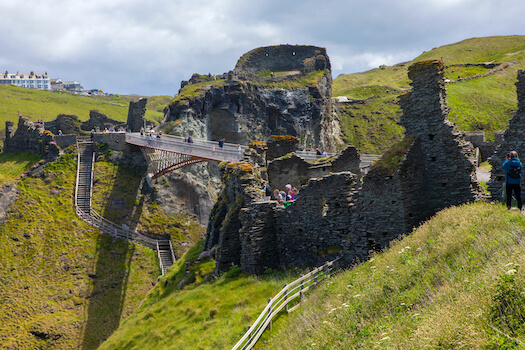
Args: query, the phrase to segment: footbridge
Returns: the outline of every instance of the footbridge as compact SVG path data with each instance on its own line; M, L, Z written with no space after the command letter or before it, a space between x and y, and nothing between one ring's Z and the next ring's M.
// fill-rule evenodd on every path
M165 174L188 165L194 164L205 161L239 161L247 147L235 144L225 143L220 149L218 142L199 139L195 139L192 143L187 142L185 138L176 136L166 135L159 137L152 134L141 135L138 133L126 133L126 142L135 145L140 146L142 152L148 164L151 179L155 179Z
M126 133L126 142L134 145L139 146L147 162L151 179L155 179L170 172L188 165L194 164L205 161L226 161L231 162L241 160L242 155L247 148L247 146L225 143L221 149L216 141L212 141L200 139L195 139L190 143L183 137L169 135L155 136L151 133L146 133L144 136L139 133ZM336 155L332 153L317 156L316 152L296 151L297 155L307 161L315 160L323 157ZM361 166L365 172L372 162L381 155L361 155Z

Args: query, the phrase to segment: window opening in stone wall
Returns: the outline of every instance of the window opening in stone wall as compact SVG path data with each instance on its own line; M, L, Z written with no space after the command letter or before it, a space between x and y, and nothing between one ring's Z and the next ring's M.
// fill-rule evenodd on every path
M436 161L436 157L434 156L432 156L431 159L431 161L435 162Z
M435 135L431 134L428 134L428 136L429 140L433 140Z

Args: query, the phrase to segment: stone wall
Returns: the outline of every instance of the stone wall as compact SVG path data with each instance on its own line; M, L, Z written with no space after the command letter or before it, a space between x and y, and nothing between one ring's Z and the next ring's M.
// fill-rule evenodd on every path
M334 157L321 162L317 162L309 163L294 154L276 159L268 163L267 172L270 185L273 189L278 189L283 190L286 184L290 184L298 188L307 184L311 178L320 178L335 172L349 171L357 175L358 180L361 180L362 172L360 165L360 155L358 151L355 147L349 146Z
M413 90L399 101L403 111L401 118L401 123L405 128L405 134L409 136L413 135L419 137L420 146L422 154L420 165L417 170L423 173L426 180L425 185L428 189L428 197L425 198L427 217L444 208L484 198L483 191L477 180L474 164L475 156L473 145L464 140L464 134L458 131L454 124L448 121L448 108L446 104L446 93L442 61L422 61L409 67L408 73Z
M58 135L60 130L64 134L78 134L80 131L80 126L81 122L76 115L71 115L61 114L53 121L45 123L45 129L51 132L56 135Z
M298 149L299 140L297 137L286 135L283 136L279 135L271 135L266 142L267 147L266 156L266 160L270 161L276 158L278 158L295 151Z
M121 152L129 154L135 152L140 152L138 146L131 145L126 142L125 138L126 132L113 132L109 133L105 132L97 132L93 134L93 142L97 144L106 143L110 149Z
M136 102L130 101L128 112L127 124L131 132L140 132L141 128L145 126L145 115L147 102L147 98L142 98Z
M312 46L296 45L278 45L258 48L250 51L242 56L236 64L235 71L241 74L244 73L256 74L266 70L273 71L299 71L303 73L308 73L317 70L330 69L330 62L325 48Z
M117 130L120 127L125 127L125 123L120 121L114 120L108 117L104 114L99 112L96 110L91 110L89 115L90 117L88 121L81 123L80 130L89 131L95 128L95 131L104 131L105 128L109 129L114 126Z
M476 132L465 132L465 140L471 143L474 147L479 149L480 157L480 162L484 162L488 160L492 155L495 151L498 146L502 141L502 138L497 136L501 135L501 132L495 134L495 141L486 141L485 133L481 131Z
M491 179L488 183L488 190L490 191L492 200L500 200L503 186L505 179L505 174L501 167L506 158L506 154L511 151L515 150L523 161L525 154L525 70L519 70L517 76L517 82L516 82L518 102L518 109L515 115L509 120L509 127L504 134L504 139L495 152L489 160L492 167L491 174Z

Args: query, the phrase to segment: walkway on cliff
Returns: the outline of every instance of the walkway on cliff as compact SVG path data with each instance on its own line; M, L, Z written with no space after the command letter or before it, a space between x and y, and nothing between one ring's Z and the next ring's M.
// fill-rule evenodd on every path
M126 142L140 147L148 164L151 179L157 178L165 174L189 165L205 161L226 161L231 162L240 161L244 152L249 147L228 143L224 143L222 148L219 148L218 142L201 139L193 139L193 143L188 143L185 138L177 136L167 135L163 135L160 139L151 134L142 135L139 133L126 133ZM323 157L316 154L316 152L296 151L297 155L307 161L315 160ZM366 168L370 165L372 161L380 157L379 155L361 155L361 167ZM335 153L331 153L326 156L333 156Z
M116 224L104 218L92 208L92 202L93 182L95 159L95 154L92 142L81 138L77 138L78 157L77 162L77 174L75 194L75 203L76 213L79 217L93 226L97 227L103 233L109 234L117 238L122 238L128 240L132 240L144 246L157 251L162 275L164 275L169 267L175 262L175 258L169 236L159 239L155 239L141 234L133 230Z

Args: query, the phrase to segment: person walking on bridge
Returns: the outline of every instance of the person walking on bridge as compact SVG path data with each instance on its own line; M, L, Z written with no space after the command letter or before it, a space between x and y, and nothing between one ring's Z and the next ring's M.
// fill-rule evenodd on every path
M507 208L510 209L512 204L512 193L514 192L517 201L517 205L520 211L522 210L521 187L521 178L522 164L518 157L517 151L512 151L509 153L507 153L505 162L502 165L502 169L505 170L505 184L506 200Z

